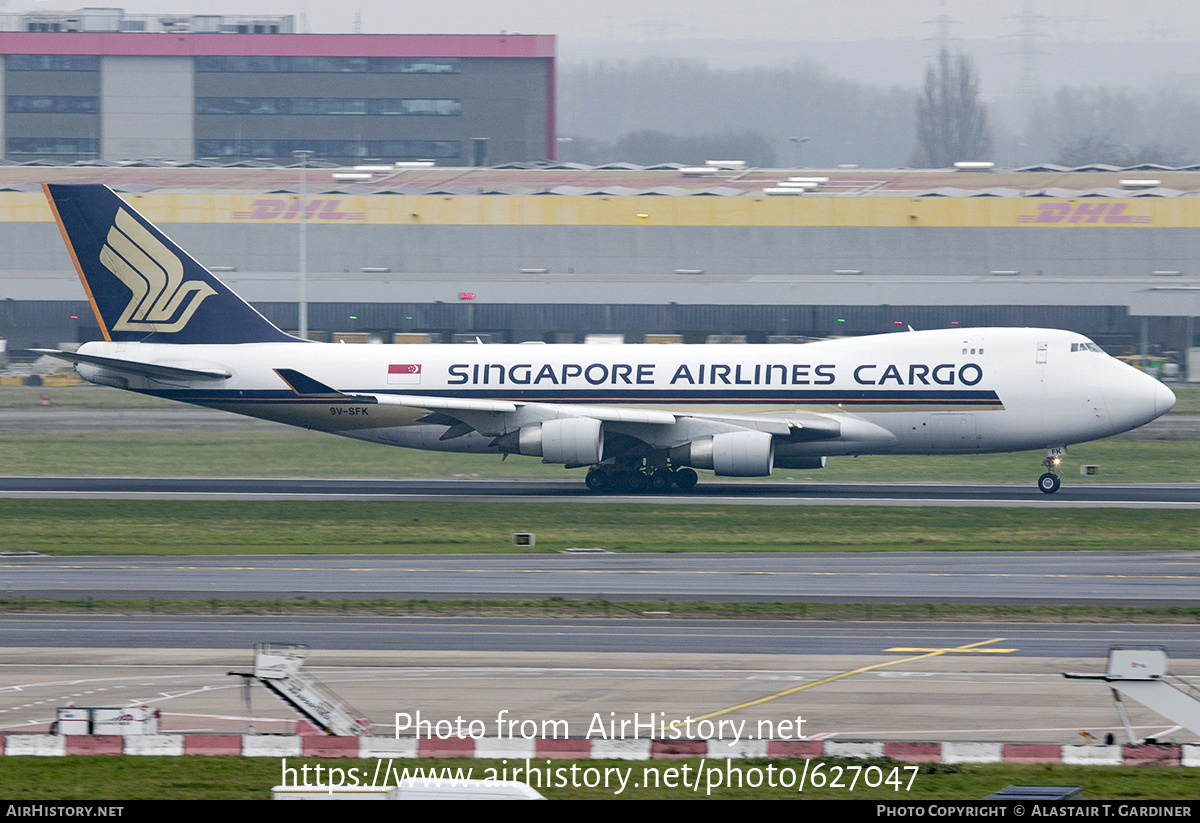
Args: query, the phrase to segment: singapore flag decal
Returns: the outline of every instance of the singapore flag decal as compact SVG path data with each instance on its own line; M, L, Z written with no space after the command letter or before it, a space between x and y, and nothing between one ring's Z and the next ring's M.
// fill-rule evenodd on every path
M421 364L390 364L388 367L388 384L399 385L416 385L421 383Z

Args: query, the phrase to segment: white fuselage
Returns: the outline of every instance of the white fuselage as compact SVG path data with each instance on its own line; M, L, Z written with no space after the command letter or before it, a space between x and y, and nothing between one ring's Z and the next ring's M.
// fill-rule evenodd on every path
M1051 447L1102 438L1143 425L1169 410L1175 399L1158 381L1104 354L1078 333L1043 329L965 328L822 341L804 345L346 345L291 343L200 345L87 343L80 353L186 368L220 368L232 373L226 380L171 380L106 374L103 366L78 365L85 379L295 425L387 444L450 451L496 451L488 445L497 432L479 432L440 441L450 424L419 409L300 397L274 370L290 368L345 394L490 399L517 403L640 408L727 420L732 416L786 417L797 413L826 415L842 424L843 437L792 445L793 453L815 454L998 452ZM642 438L636 423L625 423L624 431Z

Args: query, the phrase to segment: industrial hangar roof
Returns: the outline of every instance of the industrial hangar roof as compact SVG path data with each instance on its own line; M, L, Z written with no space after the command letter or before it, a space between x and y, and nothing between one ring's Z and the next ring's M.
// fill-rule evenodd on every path
M353 168L310 164L306 173L309 193L436 195L685 196L760 196L785 193L789 178L816 178L823 181L798 196L949 197L1191 197L1200 196L1200 166L1177 169L1142 166L1125 169L1091 166L1076 170L1044 165L1025 169L986 171L863 169L703 169L675 164L642 168L626 164L601 167L561 164L522 168L403 168L373 173L370 180L335 180L333 174L351 172ZM106 184L121 192L211 191L258 193L299 193L300 167L279 167L252 161L228 166L202 163L175 165L156 160L135 163L58 166L36 164L0 165L0 191L34 191L44 182Z

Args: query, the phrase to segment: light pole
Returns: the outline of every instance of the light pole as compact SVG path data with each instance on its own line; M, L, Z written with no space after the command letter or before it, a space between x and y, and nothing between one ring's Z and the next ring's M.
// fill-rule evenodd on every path
M567 136L559 136L555 138L556 146L556 153L555 160L563 160L561 154L564 149L568 149L570 145L574 142L574 138Z
M307 293L307 239L306 235L307 223L307 162L314 152L306 150L297 150L292 152L293 156L300 160L300 174L301 204L299 228L299 336L303 339L308 340Z
M793 159L794 161L793 168L800 169L800 153L802 144L807 142L811 139L807 136L803 137L799 137L793 136L788 138L793 144Z

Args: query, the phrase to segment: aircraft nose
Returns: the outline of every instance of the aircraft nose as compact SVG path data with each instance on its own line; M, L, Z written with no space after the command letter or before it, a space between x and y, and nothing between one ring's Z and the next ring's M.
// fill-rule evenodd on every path
M1110 364L1110 369L1105 375L1104 395L1107 402L1109 418L1115 433L1126 431L1144 425L1166 413L1174 406L1176 399L1172 391L1156 378L1113 359Z
M1158 382L1155 392L1155 407L1156 417L1160 416L1168 412L1176 404L1176 396L1165 384Z

